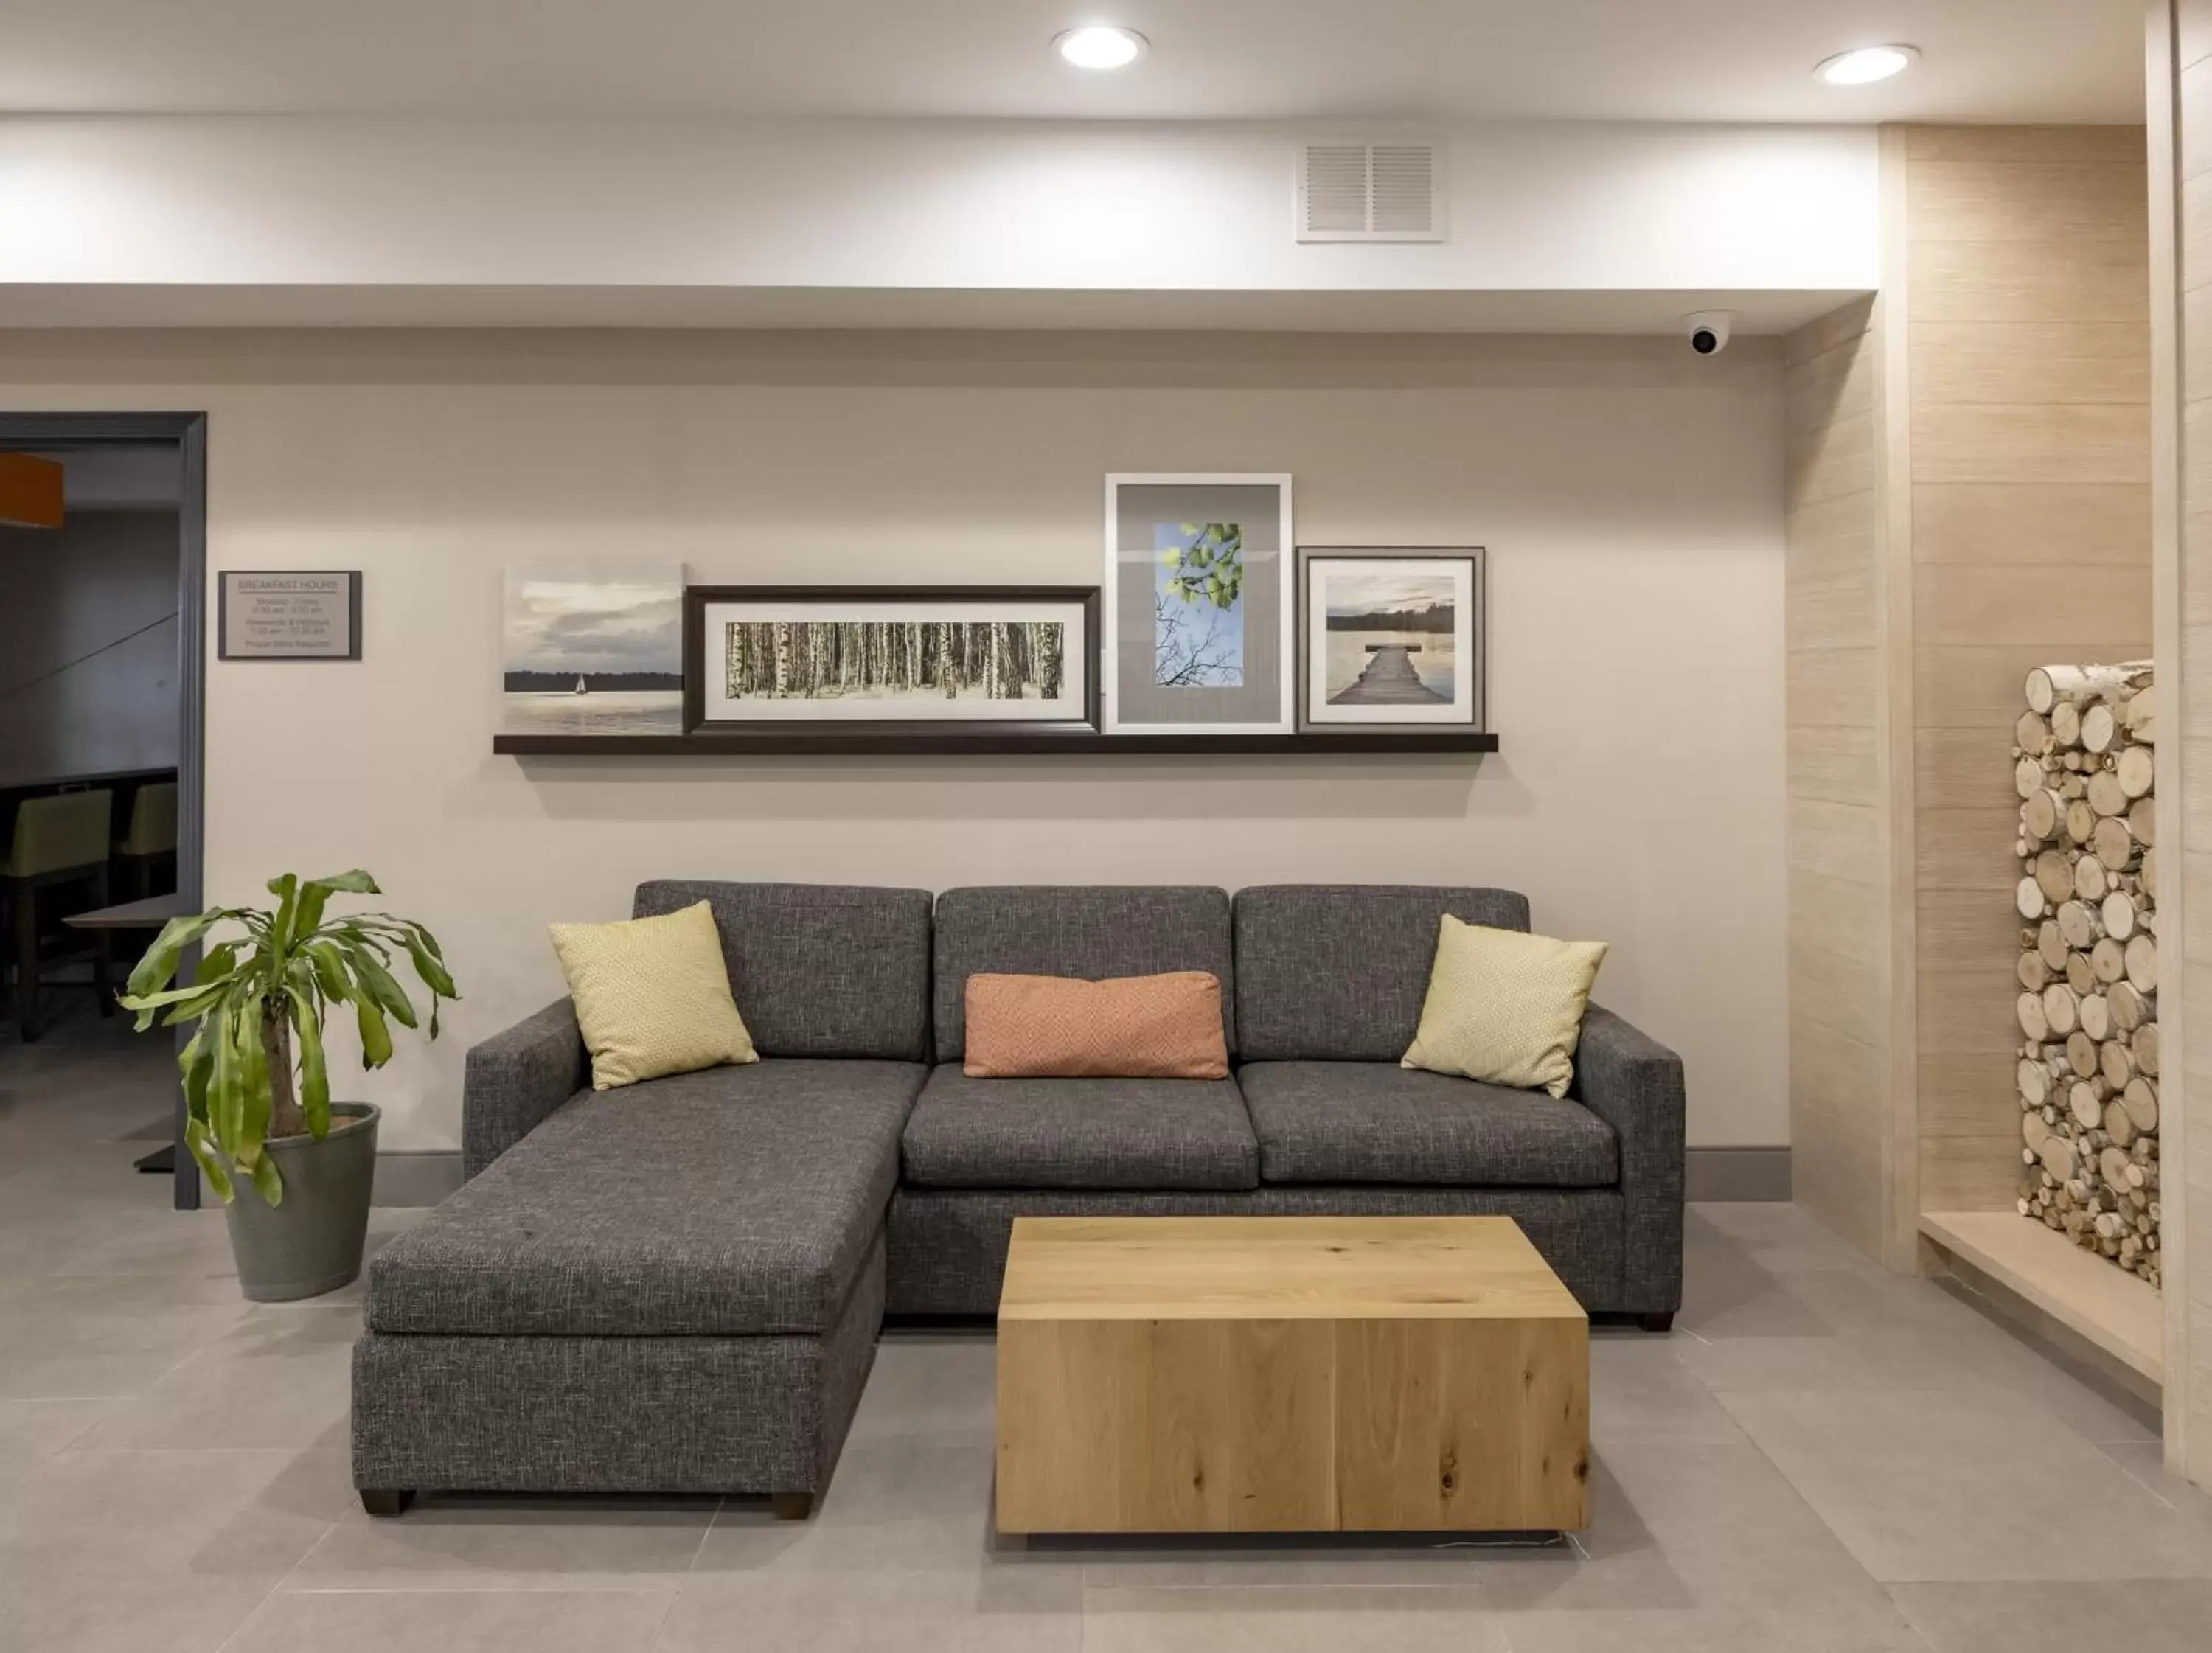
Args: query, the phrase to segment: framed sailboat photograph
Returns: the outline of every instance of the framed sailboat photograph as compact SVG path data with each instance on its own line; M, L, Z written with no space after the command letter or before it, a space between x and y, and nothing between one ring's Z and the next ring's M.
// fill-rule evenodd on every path
M682 568L670 563L525 564L507 569L504 589L501 731L507 733L585 735L673 734L681 732L683 711Z

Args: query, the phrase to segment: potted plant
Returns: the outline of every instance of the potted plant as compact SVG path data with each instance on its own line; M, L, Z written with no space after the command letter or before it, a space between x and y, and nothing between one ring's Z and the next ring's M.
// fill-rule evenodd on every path
M417 1027L416 1008L390 968L402 951L430 994L429 1037L437 1037L439 1000L459 998L435 939L419 924L375 913L328 919L325 909L332 895L381 893L365 871L304 881L289 873L268 883L276 907L216 909L169 921L131 975L120 1004L137 1013L137 1028L198 1023L179 1060L186 1101L185 1143L225 1206L242 1290L253 1301L281 1301L318 1295L350 1282L360 1271L374 1171L378 1108L331 1101L323 1036L325 1018L335 1006L352 1006L367 1070L383 1066L393 1054L389 1021ZM171 987L184 951L227 921L245 933L207 945L190 986ZM250 1182L258 1199L235 1199L240 1180Z

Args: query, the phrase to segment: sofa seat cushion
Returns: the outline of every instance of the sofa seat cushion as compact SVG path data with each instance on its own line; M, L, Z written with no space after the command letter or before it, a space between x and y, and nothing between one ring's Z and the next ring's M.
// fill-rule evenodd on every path
M1576 1101L1373 1062L1282 1061L1245 1064L1237 1073L1259 1143L1262 1181L1271 1183L1377 1182L1415 1186L1601 1188L1619 1182L1616 1134L1601 1119Z
M903 1139L904 1180L915 1185L945 1188L1249 1189L1258 1185L1258 1148L1236 1080L1104 1078L970 1079L954 1063L936 1068L908 1121Z
M753 1066L712 1069L572 1099L422 1222L379 1252L369 1267L366 1319L375 1332L498 1335L648 1336L818 1334L832 1327L881 1230L897 1173L899 1132L928 1071L920 1065L889 1061L768 1060Z

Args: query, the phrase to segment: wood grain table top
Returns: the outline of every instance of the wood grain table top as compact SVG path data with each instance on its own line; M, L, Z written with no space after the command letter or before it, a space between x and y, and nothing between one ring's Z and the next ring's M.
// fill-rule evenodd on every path
M1001 1320L1410 1319L1586 1320L1583 1310L1510 1217L1305 1217L1017 1218L999 1310Z

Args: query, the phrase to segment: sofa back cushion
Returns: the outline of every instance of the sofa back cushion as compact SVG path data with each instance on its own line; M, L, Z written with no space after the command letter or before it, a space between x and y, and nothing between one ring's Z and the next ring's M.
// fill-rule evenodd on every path
M938 1060L963 1060L966 986L969 975L980 973L1064 976L1093 981L1188 970L1209 971L1220 982L1224 1046L1232 1055L1236 1052L1229 896L1218 887L1104 886L977 886L945 891L937 900L935 923L934 1018Z
M964 1073L970 1078L1085 1077L1218 1079L1229 1078L1220 983L1210 971L1182 971L1095 981L1058 976L975 973L968 977L964 1012Z
M1245 1060L1361 1060L1399 1062L1414 1039L1432 971L1442 916L1448 913L1468 923L1526 932L1531 921L1527 897L1513 891L1483 888L1376 885L1275 885L1246 887L1235 896L1236 1011L1239 1056Z
M664 915L705 900L714 911L736 1002L757 1051L764 1057L863 1058L915 1061L928 1060L931 899L927 891L860 886L658 880L639 885L633 908L636 917Z

